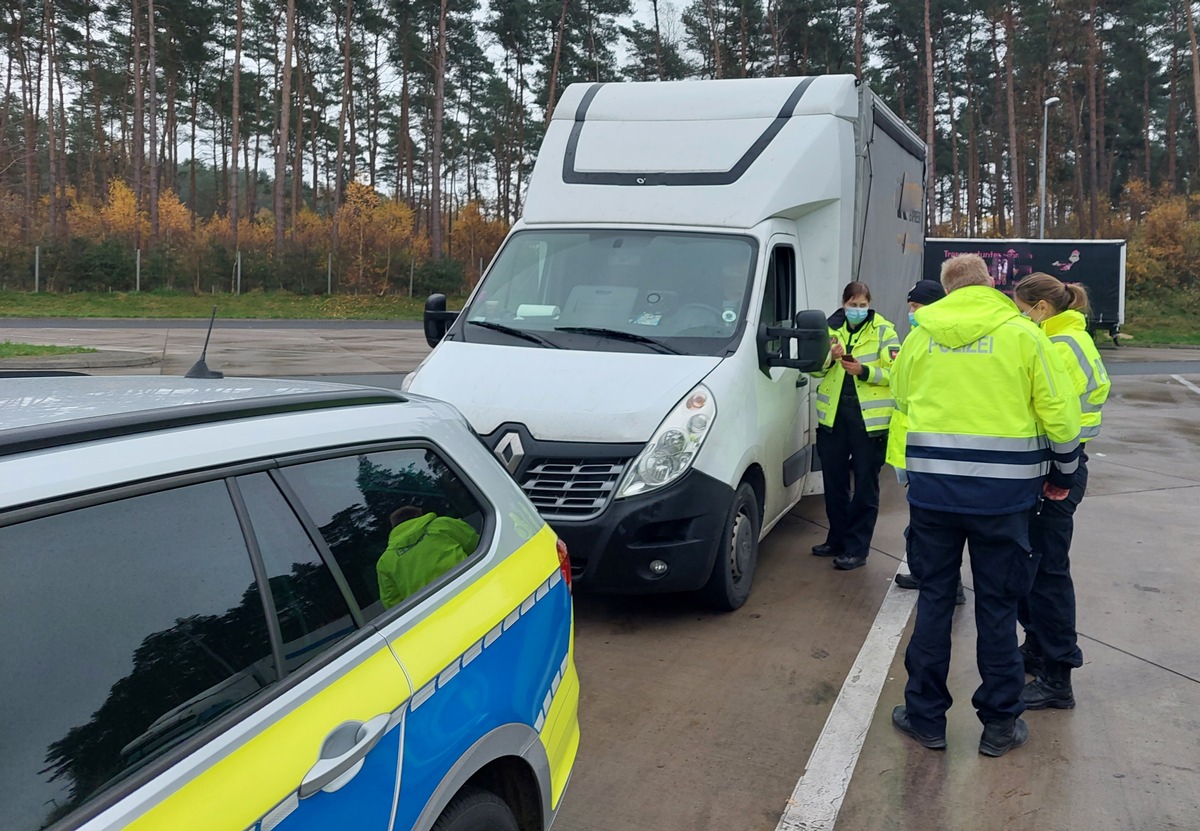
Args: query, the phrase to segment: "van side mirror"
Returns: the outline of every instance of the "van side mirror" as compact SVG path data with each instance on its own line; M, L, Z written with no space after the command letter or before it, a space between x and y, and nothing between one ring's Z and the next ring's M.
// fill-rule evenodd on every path
M458 311L446 311L447 299L445 295L440 293L434 293L429 296L426 302L423 322L425 338L430 347L435 347L444 337L449 327L460 316Z
M769 327L761 324L758 337L760 360L764 367L782 367L798 369L803 372L815 372L823 367L829 354L830 344L827 319L824 313L818 310L808 310L797 313L791 326L783 327ZM771 349L771 341L778 341L778 349ZM794 358L790 346L793 341L796 345Z

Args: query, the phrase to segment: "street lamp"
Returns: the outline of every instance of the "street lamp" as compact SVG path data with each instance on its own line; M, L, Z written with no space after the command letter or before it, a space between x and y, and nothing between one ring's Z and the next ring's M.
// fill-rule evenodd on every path
M1048 127L1048 108L1062 100L1058 97L1049 97L1043 103L1044 111L1040 166L1040 195L1039 218L1039 239L1044 239L1045 231L1046 189L1046 162Z

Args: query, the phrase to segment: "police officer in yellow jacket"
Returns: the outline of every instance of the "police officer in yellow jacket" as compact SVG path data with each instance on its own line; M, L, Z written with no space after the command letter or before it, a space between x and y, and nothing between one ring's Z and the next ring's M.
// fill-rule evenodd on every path
M891 423L889 427L886 456L886 462L893 467L900 482L906 484L905 464L904 459L907 430L907 420L905 415L898 410L893 412ZM945 292L940 282L933 280L919 280L909 291L907 296L910 331L918 326L915 316L916 310L945 297ZM894 579L898 587L905 589L919 589L919 583L911 573L898 572ZM912 563L913 553L909 540L909 527L904 529L906 561ZM960 578L956 592L956 605L965 605L966 601L964 589Z
M843 291L843 306L829 318L831 345L831 364L815 375L822 377L815 399L818 418L817 450L821 461L829 530L825 543L813 547L813 555L834 557L834 566L842 571L865 566L879 510L879 473L884 462L888 428L895 405L889 387L892 359L900 344L893 325L870 306L870 289L861 282L850 282ZM851 496L851 473L854 486Z
M1030 520L1030 543L1041 558L1029 597L1019 606L1018 619L1026 632L1026 640L1021 649L1027 670L1036 676L1021 694L1027 709L1072 709L1075 705L1070 677L1072 669L1083 665L1076 630L1076 603L1069 558L1074 514L1087 489L1087 453L1081 450L1079 470L1067 499L1041 504ZM1036 272L1023 280L1014 288L1014 301L1025 317L1040 325L1062 356L1081 404L1081 441L1084 445L1100 433L1101 409L1112 387L1100 355L1087 327L1087 291L1078 284L1065 285L1053 276Z
M908 674L904 704L893 709L893 726L931 749L945 748L946 712L953 701L947 686L955 586L960 571L964 544L968 544L974 581L978 668L982 683L971 700L984 727L978 751L996 757L1026 742L1029 730L1021 718L1024 674L1016 637L1017 602L1030 590L1038 559L1029 542L1029 515L1040 497L1065 498L1078 469L1080 405L1058 353L1043 332L1022 316L1012 301L994 289L984 261L974 254L946 260L941 275L946 298L915 313L920 326L907 337L890 379L898 409L907 416L906 460L911 544L921 554L911 565L920 584L916 621L904 661Z

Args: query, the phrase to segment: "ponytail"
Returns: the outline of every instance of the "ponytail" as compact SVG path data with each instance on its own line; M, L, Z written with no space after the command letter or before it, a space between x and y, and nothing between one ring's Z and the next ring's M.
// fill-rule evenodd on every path
M1089 310L1089 301L1086 288L1079 283L1066 284L1066 288L1069 293L1071 298L1068 308L1080 312L1086 316Z
M1077 308L1076 303L1083 303L1082 310L1087 310L1087 293L1079 284L1066 285L1053 276L1039 272L1035 272L1019 282L1014 289L1014 296L1032 306L1043 300L1052 308L1055 314L1059 314L1070 309Z

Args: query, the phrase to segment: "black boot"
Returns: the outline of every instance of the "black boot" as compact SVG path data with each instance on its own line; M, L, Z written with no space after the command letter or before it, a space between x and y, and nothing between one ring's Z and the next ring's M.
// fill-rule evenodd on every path
M916 578L909 573L896 573L894 581L899 588L909 590L914 590L919 588L919 583Z
M1012 749L1023 746L1028 741L1028 727L1022 718L1011 718L1001 721L990 722L985 725L979 747L979 753L992 757L1000 757Z
M1021 694L1021 700L1028 710L1057 709L1072 709L1076 706L1070 680L1071 666L1063 664L1048 662L1044 673L1026 685Z

